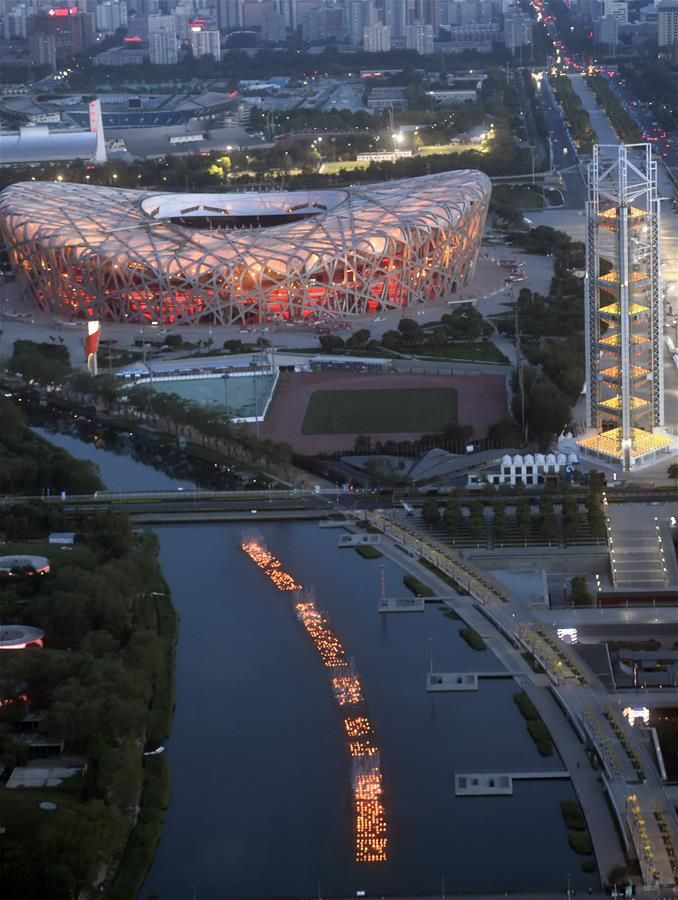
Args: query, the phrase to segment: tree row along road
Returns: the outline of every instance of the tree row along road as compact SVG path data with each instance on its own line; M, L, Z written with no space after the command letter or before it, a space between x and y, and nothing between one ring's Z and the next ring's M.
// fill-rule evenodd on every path
M248 504L252 501L261 502L307 502L315 497L355 503L360 507L374 505L391 506L393 500L404 500L418 506L425 502L428 489L425 485L421 492L413 492L405 488L383 491L357 489L349 491L339 488L323 488L311 490L231 491L191 490L132 492L124 491L98 491L93 494L77 494L62 496L58 493L48 496L13 495L2 498L0 504L22 503L37 500L54 503L66 502L73 505L86 504L90 505L125 504L141 502L146 505L168 503L183 505L187 503L196 504L235 503L239 501ZM641 485L612 489L606 495L608 503L640 502L678 502L678 490L674 488L653 489ZM512 491L485 493L481 491L470 491L454 494L455 499L467 503L471 501L511 503L524 498L538 503L542 493L530 493L518 488ZM588 493L583 489L578 492L573 490L548 492L548 497L557 503L568 497L579 497L583 500ZM440 491L436 496L442 501L453 495ZM503 451L498 451L499 458Z

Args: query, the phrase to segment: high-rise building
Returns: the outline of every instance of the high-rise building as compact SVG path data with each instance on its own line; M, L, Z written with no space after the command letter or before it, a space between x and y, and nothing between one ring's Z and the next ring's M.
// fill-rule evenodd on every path
M37 32L30 35L29 40L29 49L31 61L34 65L44 65L49 67L51 71L56 70L56 43L55 36L51 34Z
M225 30L229 30L241 28L243 24L243 4L242 0L216 0L216 8L217 22L220 29Z
M218 29L215 23L211 23L201 18L192 20L189 25L189 43L192 55L197 59L207 55L211 56L217 61L221 59L220 34Z
M287 35L287 25L285 16L280 12L275 10L271 10L264 13L262 17L261 32L261 37L262 41L276 43L284 41Z
M174 15L153 14L148 16L150 62L153 64L170 65L178 62L178 48L176 19Z
M190 23L196 16L193 4L188 0L188 2L182 2L177 4L172 11L172 15L175 17L176 33L180 40L188 39L189 35L189 27Z
M374 0L351 0L348 10L349 16L349 28L351 43L358 46L364 42L364 29L378 23L379 21Z
M434 50L433 42L434 38L433 31L433 26L418 20L406 27L406 48L413 49L420 55L432 55Z
M325 7L325 0L275 0L277 11L284 17L286 26L290 31L294 31L302 25L302 21L311 12Z
M379 23L363 28L363 48L365 52L375 53L380 52L388 52L391 48L391 36L390 27Z
M18 4L13 6L4 17L3 22L3 35L8 41L17 38L26 39L28 36L28 24L31 13L30 8L24 4Z
M119 28L127 26L127 4L126 0L105 0L96 7L95 18L97 30L101 32L114 32Z
M603 16L610 16L616 19L622 25L628 23L628 4L627 0L603 0L603 8L602 12Z
M657 188L657 164L653 161L651 144L595 146L588 172L588 185L585 293L586 311L586 394L588 435L577 442L586 452L619 464L626 470L670 448L671 439L663 433L664 411L663 358L663 301L659 229L660 209Z
M90 13L80 12L77 6L55 6L44 9L28 18L28 33L44 33L54 35L57 59L64 61L70 61L85 48L92 45L94 41L94 28L93 17Z
M346 22L345 9L338 7L318 7L302 14L300 21L303 39L309 41L319 41L334 38L338 40L346 40Z
M664 0L657 6L658 16L658 43L660 47L672 46L678 44L678 0Z
M408 5L408 0L385 0L384 5L384 23L390 27L392 38L398 40L404 39L406 34L406 29L408 21L408 9L412 9Z
M531 15L515 7L511 7L504 15L504 41L507 48L513 51L526 46L531 46L533 38L533 20Z
M437 16L437 12L438 0L415 0L415 4L414 15L416 20L426 25L434 26Z
M613 47L618 43L619 37L619 21L611 16L603 16L594 20L594 39L596 43Z

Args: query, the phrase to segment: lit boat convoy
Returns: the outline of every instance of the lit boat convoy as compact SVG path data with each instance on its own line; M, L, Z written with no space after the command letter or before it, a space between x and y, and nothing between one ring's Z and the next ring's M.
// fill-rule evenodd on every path
M240 545L246 554L262 569L278 589L284 591L301 589L301 585L297 583L291 575L283 570L281 562L258 541L253 538Z
M361 682L339 639L333 631L325 614L317 608L312 591L302 592L302 588L290 574L284 571L279 560L264 547L260 540L250 539L240 545L246 554L262 569L280 591L295 590L295 614L313 641L324 665L331 670L331 684L336 701L340 707L354 707L344 718L348 749L352 759L352 785L356 817L355 858L357 862L382 862L387 860L388 839L385 811L382 800L383 786L378 746L374 742L374 728L361 706L364 702Z

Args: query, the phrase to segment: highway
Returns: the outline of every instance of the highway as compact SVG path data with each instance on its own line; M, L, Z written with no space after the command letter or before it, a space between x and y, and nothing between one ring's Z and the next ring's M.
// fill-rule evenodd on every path
M403 500L415 506L420 506L427 498L417 493L402 489L383 493L372 490L349 491L337 488L325 488L318 490L226 491L192 490L133 492L117 492L99 491L93 494L61 496L8 496L0 499L0 505L39 500L55 504L64 504L66 510L92 511L112 507L118 507L131 514L158 512L177 513L192 511L218 512L223 511L250 514L252 510L269 510L298 511L321 510L328 514L331 510L346 511L389 507ZM609 503L672 503L678 501L678 493L671 489L651 490L641 485L637 488L630 486L608 491L606 496ZM490 496L471 491L456 497L462 502L483 501L492 502L498 500L510 506L512 502L525 497L538 502L539 492L531 493L519 488L514 493L504 492ZM554 492L549 495L556 504L566 495ZM441 493L439 502L444 503L447 495ZM499 459L504 450L498 450L496 455Z
M536 96L541 107L551 138L552 158L550 166L561 174L565 189L565 206L570 209L583 209L587 195L586 186L580 170L575 145L564 120L563 114L554 94L545 72L542 77L538 77Z

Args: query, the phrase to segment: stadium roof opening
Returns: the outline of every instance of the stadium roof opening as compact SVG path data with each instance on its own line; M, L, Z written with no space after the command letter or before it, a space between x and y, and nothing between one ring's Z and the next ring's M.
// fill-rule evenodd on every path
M270 227L317 215L337 207L347 199L348 192L335 190L331 191L219 194L158 194L144 198L141 202L141 209L156 220L168 220L179 224L196 227Z

